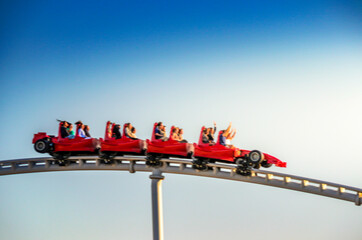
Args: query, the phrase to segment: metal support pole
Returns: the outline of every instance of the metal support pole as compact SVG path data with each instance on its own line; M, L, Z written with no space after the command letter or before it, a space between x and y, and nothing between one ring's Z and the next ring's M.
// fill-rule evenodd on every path
M163 240L163 219L162 198L162 181L164 178L160 169L154 169L152 173L152 175L150 175L150 179L152 179L151 187L152 193L152 205L153 225L153 240Z

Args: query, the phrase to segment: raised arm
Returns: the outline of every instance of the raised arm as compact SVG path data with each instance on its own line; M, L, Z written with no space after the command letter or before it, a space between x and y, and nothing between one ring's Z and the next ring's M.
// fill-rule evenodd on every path
M227 129L224 131L223 136L227 137L227 136L229 133L232 125L231 121Z
M233 131L230 135L230 139L233 139L235 137L236 133L236 129L231 130Z

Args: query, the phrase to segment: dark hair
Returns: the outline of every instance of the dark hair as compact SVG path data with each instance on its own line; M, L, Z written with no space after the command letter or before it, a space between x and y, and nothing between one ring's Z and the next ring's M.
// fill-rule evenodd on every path
M132 127L131 130L131 132L134 132L135 131L135 127Z
M82 121L78 121L74 123L77 125L79 125L83 124Z
M158 122L157 125L158 127L161 126L162 122Z
M84 125L84 127L86 130L88 126L89 127L88 125Z

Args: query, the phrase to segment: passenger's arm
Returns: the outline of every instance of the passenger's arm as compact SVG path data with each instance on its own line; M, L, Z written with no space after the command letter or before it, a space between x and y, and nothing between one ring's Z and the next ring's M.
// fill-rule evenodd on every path
M236 129L233 129L234 132L232 133L230 139L233 139L235 137L236 133Z
M229 134L232 124L231 121L228 127L223 134L223 136L227 137L228 133Z

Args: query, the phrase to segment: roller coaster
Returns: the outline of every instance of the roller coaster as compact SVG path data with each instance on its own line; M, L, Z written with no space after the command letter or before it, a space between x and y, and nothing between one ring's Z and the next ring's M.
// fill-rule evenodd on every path
M260 166L269 167L273 164L280 167L286 167L286 163L270 155L257 151L251 151L234 148L227 149L218 143L214 145L202 145L201 136L203 129L201 129L199 144L193 144L192 155L184 143L169 141L157 141L154 136L156 125L155 123L151 140L146 141L147 145L141 144L139 139L129 139L125 137L125 129L123 129L123 138L115 139L107 134L109 127L113 128L114 124L107 122L105 139L81 138L77 135L74 140L60 138L60 124L58 137L50 136L45 133L38 133L34 135L33 141L35 150L41 153L49 153L52 157L17 159L0 161L0 176L28 173L44 172L67 171L99 170L104 171L127 171L131 173L140 172L152 172L151 177L153 228L153 240L159 240L163 239L162 185L163 173L190 175L253 183L308 193L355 203L359 207L362 203L362 189L330 182L298 176L259 169ZM206 153L198 152L197 148L202 148Z

